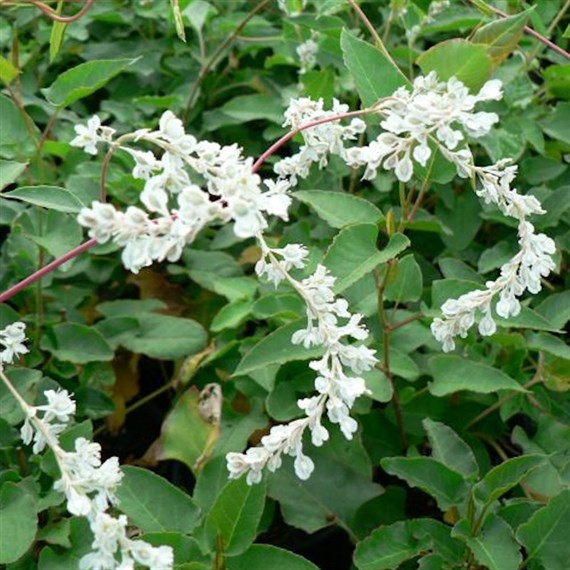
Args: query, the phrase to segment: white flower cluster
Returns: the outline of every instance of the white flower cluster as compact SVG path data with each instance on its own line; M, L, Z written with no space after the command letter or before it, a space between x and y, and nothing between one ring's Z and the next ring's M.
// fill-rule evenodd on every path
M234 233L241 238L251 237L267 227L266 214L275 215L287 221L290 198L287 194L289 184L285 181L265 180L266 192L261 189L261 178L252 171L253 160L242 156L238 145L224 146L208 141L198 141L191 135L185 133L182 122L167 110L161 117L158 131L141 130L120 138L115 144L130 154L135 161L133 176L146 181L140 197L144 209L131 205L123 213L110 204L94 202L90 208L83 208L78 217L79 224L89 229L89 235L102 244L111 239L123 247L122 259L125 267L135 273L156 261L175 261L179 259L185 245L192 242L203 227L212 222L233 222ZM164 151L159 159L152 151L141 151L120 145L126 138L152 143ZM86 137L77 143L87 150L101 140L94 130L93 138ZM204 180L204 188L192 182L187 167Z
M493 335L497 329L492 314L492 301L498 298L495 308L495 313L504 318L519 315L521 308L519 298L526 290L536 295L541 289L541 279L548 276L555 266L552 256L555 251L555 242L544 234L536 234L534 226L524 218L528 215L545 213L535 196L523 196L509 186L516 173L516 166L507 166L508 162L503 161L488 167L480 167L472 166L472 158L456 162L459 175L474 176L479 180L480 186L476 193L487 203L495 203L503 213L519 220L518 231L518 241L520 248L516 255L500 268L500 277L493 281L487 281L485 290L476 290L445 302L442 307L443 318L435 318L430 328L436 339L442 343L445 352L455 349L454 336L466 337L468 331L473 325L478 312L483 315L479 323L479 333L485 336ZM453 159L452 153L448 156Z
M430 140L446 149L453 150L465 137L464 132L473 137L481 137L489 132L493 124L499 120L495 113L473 111L476 103L483 101L498 100L502 95L500 80L489 80L476 95L470 95L468 89L454 77L445 82L438 81L436 74L432 72L425 76L416 77L411 93L407 87L401 87L391 96L378 103L377 110L385 118L380 122L384 132L367 146L353 148L347 151L347 163L354 167L365 165L366 169L363 178L372 180L376 175L379 167L393 171L400 182L408 182L412 177L414 170L413 160L424 167L433 154L429 144Z
M315 40L316 35L312 35L312 37L302 43L296 48L296 52L299 58L301 66L299 72L302 76L304 74L315 66L317 61L316 57L319 49L319 47Z
M171 570L174 562L172 549L167 546L154 547L145 541L129 539L127 532L127 518L123 515L116 518L106 511L117 504L115 492L123 476L116 456L101 462L101 446L80 436L75 442L75 450L71 452L65 451L59 443L59 434L67 428L76 410L75 402L66 390L48 390L44 392L46 404L31 407L17 394L0 368L3 381L8 384L26 414L26 418L21 429L21 438L26 445L33 443L33 454L40 454L47 446L53 451L62 477L54 483L54 489L65 494L67 501L67 509L73 515L87 517L94 537L91 551L79 561L79 570L134 570L137 563L155 570ZM25 325L19 321L0 331L0 338L13 340L7 348L12 350L12 355L25 353ZM5 363L12 360L2 358Z
M274 171L282 178L288 179L291 186L295 186L297 182L297 177L304 178L308 176L311 165L316 162L321 169L328 164L328 154L340 155L345 160L345 152L344 141L356 139L359 134L365 131L366 125L364 121L358 118L353 118L348 126L344 126L335 121L317 125L302 131L304 143L296 154L281 160L275 164ZM319 120L330 118L347 113L349 109L348 105L342 104L334 98L332 110L324 110L324 104L322 98L315 101L307 97L297 99L292 99L289 106L285 112L285 121L282 126L288 126L295 130Z
M298 405L306 416L286 424L272 427L269 434L261 438L261 446L248 449L245 453L227 453L227 463L231 479L246 474L248 484L260 482L264 467L273 472L280 467L283 453L294 457L294 469L299 478L304 480L311 476L315 464L303 451L303 435L308 427L313 445L320 446L329 439L329 432L321 423L325 412L330 422L338 424L346 439L351 439L357 428L357 423L349 414L356 398L368 392L360 374L373 368L376 363L375 352L363 345L349 344L350 339L362 341L368 337L368 331L361 323L362 315L349 313L346 299L335 297L332 289L335 281L324 266L319 265L314 274L301 281L295 280L288 272L291 267L303 269L307 250L302 246L293 244L277 249L269 248L263 239L259 238L262 249L262 259L256 264L256 272L276 284L286 279L303 298L307 306L307 327L294 333L291 341L295 344L302 344L307 348L321 346L324 350L323 357L310 363L310 367L317 372L315 387L318 393L311 397L298 400Z
M25 334L25 324L22 322L15 322L0 330L0 346L4 347L0 352L0 368L2 367L2 363L10 364L21 355L30 352L23 343L26 339Z

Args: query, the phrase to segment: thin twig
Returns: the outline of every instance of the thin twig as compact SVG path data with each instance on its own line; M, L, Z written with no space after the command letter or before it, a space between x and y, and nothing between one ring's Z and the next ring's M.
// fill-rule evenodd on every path
M201 68L197 78L191 90L183 117L185 123L188 119L189 115L196 98L200 86L207 75L215 63L217 59L230 44L236 39L247 24L256 14L268 4L272 0L263 0L252 10L246 16L234 30L218 47L207 62Z
M380 281L379 274L375 268L372 272L377 291L378 311L378 317L383 330L383 347L384 373L390 382L392 389L392 404L394 408L398 428L403 449L407 449L409 444L405 428L402 409L393 374L390 367L390 328L386 318L384 307L384 292L388 282L389 275L393 266L393 259L387 262L386 269L382 281Z
M473 419L465 426L465 430L467 430L487 417L494 412L502 407L502 405L509 401L519 393L517 392L513 392L500 399L492 405L487 408ZM535 377L525 384L524 383L523 388L528 389L535 385L543 382L542 376L537 373Z
M52 20L58 22L67 24L72 23L76 21L86 14L93 4L95 0L86 0L85 4L81 10L74 15L68 17L59 15L56 11L39 0L28 0L26 3L30 4L36 7L46 15Z

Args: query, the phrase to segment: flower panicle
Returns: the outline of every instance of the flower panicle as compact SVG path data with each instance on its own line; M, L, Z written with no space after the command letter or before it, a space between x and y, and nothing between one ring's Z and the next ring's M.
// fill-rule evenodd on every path
M363 344L355 345L351 341L365 341L369 332L362 323L362 315L349 313L346 299L336 297L333 291L335 279L323 265L318 265L314 273L300 281L293 278L289 272L292 268L303 269L308 251L302 245L290 244L282 248L270 248L262 238L258 236L263 255L256 266L256 273L277 285L286 279L306 303L306 326L294 333L291 340L293 344L301 344L307 348L322 347L324 353L321 358L311 361L309 365L317 374L315 381L316 394L310 397L299 399L298 406L306 415L289 423L272 427L269 433L261 439L261 446L250 448L244 453L229 453L226 457L231 479L246 474L247 482L251 484L261 481L264 467L273 472L281 466L283 454L294 458L294 471L301 480L309 478L314 469L314 462L304 453L303 436L308 429L313 446L320 446L329 439L329 430L321 423L324 416L332 423L337 424L345 437L351 440L357 429L357 423L350 415L350 411L357 397L368 393L362 373L371 370L377 362L374 351Z
M124 514L116 517L108 512L110 508L118 505L116 491L123 477L117 457L111 457L102 462L100 445L83 437L75 439L73 451L66 451L60 446L59 436L69 425L76 412L76 403L66 389L44 391L45 404L33 406L27 404L21 397L17 398L25 414L25 420L19 434L26 445L33 444L32 452L39 455L47 446L54 453L60 472L60 478L54 483L54 490L64 493L67 503L67 509L72 515L87 517L93 536L92 551L81 558L78 570L134 570L136 563L154 570L172 570L174 561L172 548L167 546L155 547L144 541L129 538L127 530L127 518ZM16 356L28 352L24 344L26 340L24 323L16 322L0 330L0 342L6 347L0 355L2 363L11 363ZM9 381L0 367L1 379L15 392Z

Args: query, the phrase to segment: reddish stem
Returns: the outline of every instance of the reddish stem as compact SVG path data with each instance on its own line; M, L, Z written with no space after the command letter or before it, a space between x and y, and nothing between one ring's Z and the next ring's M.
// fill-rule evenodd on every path
M61 257L54 260L18 283L10 288L0 295L0 303L4 302L25 288L57 268L67 261L73 258L94 246L98 243L94 237L65 254Z
M29 285L35 282L64 263L96 245L97 241L93 238L51 262L15 285L0 295L0 303L4 302L22 290ZM291 131L276 142L259 157L252 167L252 172L256 172L269 156L270 156L298 133L306 129L333 121L358 116L370 111L366 109L364 110L354 111L320 119L310 122L295 130ZM106 169L110 160L112 153L108 153L104 160L103 181L105 178ZM103 182L102 193L102 202L105 198L104 193L104 184Z
M342 114L323 118L310 122L296 129L291 131L282 137L267 149L257 160L252 167L252 172L257 172L266 159L277 151L282 146L290 140L297 134L309 128L346 118L358 116L370 112L369 108L363 110L353 111Z

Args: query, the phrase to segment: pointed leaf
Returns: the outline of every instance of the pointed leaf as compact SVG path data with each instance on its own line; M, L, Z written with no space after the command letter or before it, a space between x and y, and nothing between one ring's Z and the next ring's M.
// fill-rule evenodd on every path
M206 532L212 546L216 548L217 540L222 539L222 547L225 555L229 556L241 554L252 544L256 537L258 526L265 506L266 482L252 485L247 484L245 477L235 480L230 480L224 487L208 513L205 524Z
M42 90L43 95L53 105L59 108L63 108L89 95L100 88L126 68L136 62L139 58L129 59L97 60L86 62L64 72L54 81L50 87Z
M353 561L359 570L380 570L397 569L405 561L414 558L429 548L429 542L425 536L419 540L413 535L413 521L401 521L391 525L378 528L372 534L357 545Z
M487 505L493 502L518 484L533 470L544 463L544 456L538 455L526 455L510 459L491 469L480 482L475 485L473 489L473 493L475 498Z
M383 250L379 251L376 246L376 241L378 233L378 227L372 224L356 224L345 228L337 234L323 259L323 263L337 279L334 288L335 293L340 293L381 264L395 257L406 248L410 243L407 237L402 234L392 234L389 242Z
M422 421L423 426L427 433L432 449L432 458L442 463L451 469L462 474L467 478L472 478L477 476L479 472L478 465L472 450L463 439L458 436L456 432L446 425L427 418Z
M162 359L174 359L186 357L197 353L205 347L207 338L206 332L201 325L192 319L147 313L137 316L139 323L139 329L132 335L121 340L122 345L133 352L144 354L153 358Z
M23 163L19 162L11 161L0 160L0 190L2 190L7 186L16 180L25 169L29 163ZM7 195L3 195L2 197L7 197Z
M129 466L122 467L124 475L116 494L120 502L121 511L125 513L131 521L145 532L179 532L187 534L198 524L199 510L190 496L170 483L165 479L146 469Z
M445 511L464 502L468 488L462 475L436 460L429 457L394 457L381 459L381 466L387 472L404 480L412 487L417 487L434 498L441 510Z
M379 570L399 568L401 563L422 554L420 565L425 558L425 553L431 551L438 553L438 557L445 559L448 565L455 567L462 562L465 549L461 542L452 538L450 534L452 528L436 520L424 518L397 522L389 526L380 527L369 536L358 544L355 552L354 561L359 570Z
M37 527L37 508L33 497L22 486L7 480L0 488L0 563L4 564L14 562L24 554L34 541Z
M478 29L471 38L471 42L475 44L484 44L487 49L487 53L491 60L493 70L502 63L515 49L524 31L524 28L534 8L534 6L521 13L496 20Z
M316 357L321 355L323 351L322 347L315 347L307 349L302 345L296 345L292 344L291 339L292 335L298 330L306 326L306 319L302 318L281 327L274 331L269 335L258 342L242 359L234 373L234 376L244 375L261 368L274 364L283 364L287 362L298 360L305 360Z
M41 340L40 347L54 355L59 360L71 362L78 364L84 364L89 362L108 361L113 358L114 353L109 344L96 328L77 323L60 323L47 331Z
M345 63L355 82L358 92L365 107L371 106L380 99L391 95L399 87L408 83L407 79L397 67L377 48L357 38L344 28L341 35L341 46Z
M517 531L517 539L525 546L528 560L538 560L544 568L551 570L566 570L570 559L570 540L568 540L568 530L570 526L570 490L566 489L551 499L547 505L534 513L530 519L519 527Z
M242 554L238 556L229 558L225 561L227 570L266 570L270 569L295 570L319 570L314 564L294 553L284 549L269 545L263 544L254 544Z
M434 380L429 386L429 391L435 396L442 396L465 390L480 393L492 393L503 389L524 392L526 391L520 384L502 371L482 363L473 361L454 355L437 355L429 359L428 364Z
M452 535L465 541L476 559L482 566L491 570L517 570L522 560L520 548L509 525L502 519L494 514L490 514L487 518L479 533L473 535L467 521L463 519L453 529Z
M467 86L472 92L476 91L488 80L491 70L491 60L487 53L487 48L482 45L475 45L463 39L450 39L437 44L426 51L418 58L417 62L425 75L434 70L439 79L445 81L454 76Z
M53 186L39 185L41 186L25 186L17 188L3 195L3 197L22 201L34 205L62 212L73 213L78 213L84 205L74 194L65 188Z
M304 191L297 191L292 196L311 207L319 217L326 221L331 227L340 229L350 224L363 223L371 223L376 224L383 220L384 217L381 211L373 204L367 200L351 195L338 192L319 190L308 190Z

